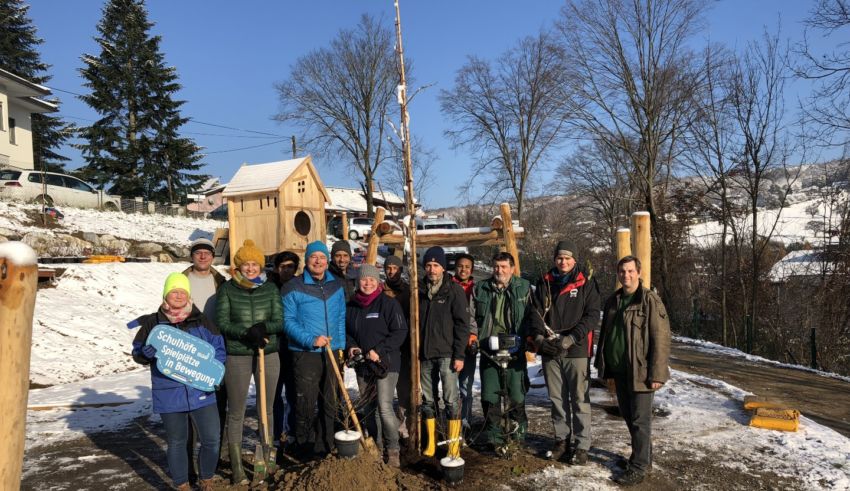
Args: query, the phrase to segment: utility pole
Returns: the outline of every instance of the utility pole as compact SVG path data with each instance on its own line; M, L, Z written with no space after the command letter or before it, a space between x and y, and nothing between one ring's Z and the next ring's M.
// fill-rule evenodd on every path
M411 420L412 432L411 430L410 446L420 453L421 431L419 413L419 409L421 397L420 392L419 335L418 267L416 253L416 232L413 176L407 105L405 70L399 4L399 0L394 0L394 4L396 16L395 24L396 30L396 50L398 57L399 83L397 90L398 102L400 106L401 123L402 155L405 168L405 199L410 220L408 226L410 249L410 261L409 272L411 293L410 298L410 322L409 331L410 335L411 383L411 407L408 416Z

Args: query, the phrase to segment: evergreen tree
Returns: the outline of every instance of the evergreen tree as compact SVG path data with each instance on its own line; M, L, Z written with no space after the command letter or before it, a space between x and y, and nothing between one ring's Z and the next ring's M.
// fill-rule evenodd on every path
M43 63L38 49L43 42L28 16L29 7L20 0L0 0L0 68L39 84L46 84L51 78L48 74L49 65ZM72 127L64 122L57 116L49 114L32 114L33 153L35 170L45 168L50 171L64 171L64 164L70 159L56 152L72 133ZM58 104L59 100L53 99L48 102Z
M179 129L188 119L180 117L180 109L184 102L173 98L180 87L175 69L166 65L159 46L162 38L149 34L152 23L148 21L143 0L110 0L103 10L103 16L97 27L98 35L95 39L101 50L99 55L84 55L81 72L91 93L80 98L101 115L99 120L83 130L84 143L79 146L87 163L84 169L85 176L103 186L110 185L109 192L128 196L141 196L154 200L174 202L183 201L187 190L208 177L192 173L200 169L198 148L191 139L179 137Z

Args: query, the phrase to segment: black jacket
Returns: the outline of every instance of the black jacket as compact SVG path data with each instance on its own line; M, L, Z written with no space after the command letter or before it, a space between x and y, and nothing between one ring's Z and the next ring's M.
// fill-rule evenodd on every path
M332 274L333 276L342 280L346 303L350 300L352 295L357 287L358 275L353 263L350 263L345 274L331 260L327 268Z
M556 280L552 272L547 273L538 281L534 296L534 304L537 314L532 316L531 336L541 335L546 337L545 325L549 326L554 332L562 336L571 336L576 343L566 352L566 357L573 358L591 357L593 346L593 332L600 320L601 299L596 281L577 266L571 276L562 287Z
M398 372L400 368L401 347L408 334L408 326L398 302L383 293L365 308L353 300L348 302L346 312L346 350L353 347L359 347L365 355L373 348L389 368L390 372Z
M428 299L428 291L427 276L421 280L419 290L420 359L451 358L458 360L464 360L464 355L469 335L469 310L463 289L453 281L449 273L444 273L441 287L433 299Z

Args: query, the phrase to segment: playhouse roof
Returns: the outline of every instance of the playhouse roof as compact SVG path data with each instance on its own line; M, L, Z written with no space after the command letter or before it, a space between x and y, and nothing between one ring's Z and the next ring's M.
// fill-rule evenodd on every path
M280 187L301 164L311 158L307 157L275 162L256 164L243 164L226 186L222 196L227 197L275 191Z

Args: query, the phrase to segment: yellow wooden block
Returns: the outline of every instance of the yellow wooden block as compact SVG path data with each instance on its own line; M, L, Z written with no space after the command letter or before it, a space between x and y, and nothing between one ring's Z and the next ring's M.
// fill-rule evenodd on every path
M795 432L799 429L799 420L795 419L785 419L773 418L756 415L754 415L750 422L750 426L766 429Z
M758 416L779 419L798 420L800 415L799 410L784 408L758 408L755 413Z
M115 262L125 262L125 258L123 256L105 255L92 255L87 259L83 261L83 263L92 264L104 263Z
M744 397L744 408L748 410L752 410L760 408L784 408L784 405L772 400L762 396L749 395Z

